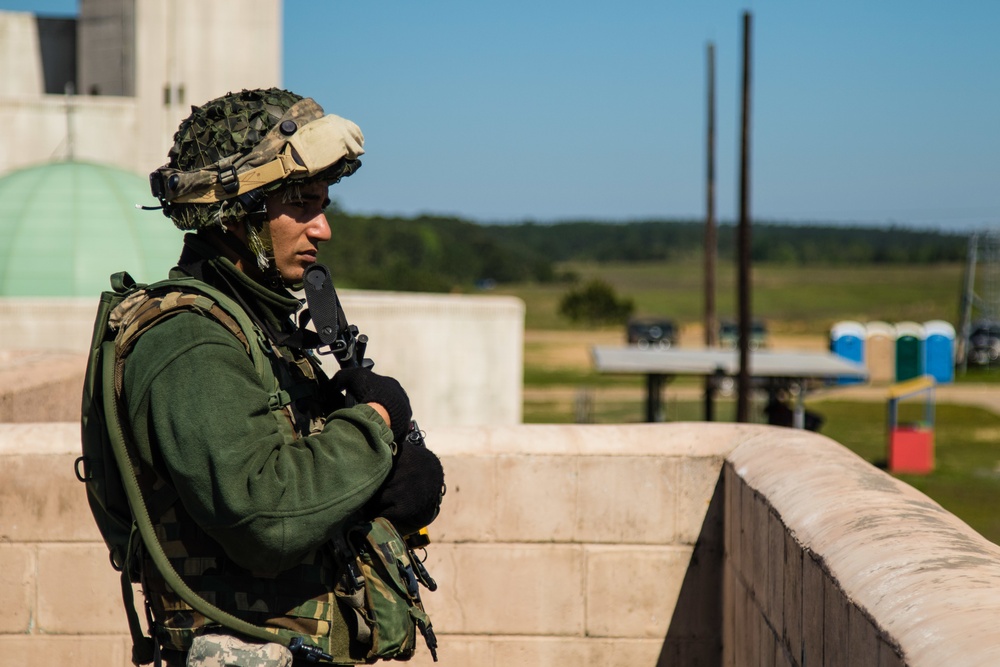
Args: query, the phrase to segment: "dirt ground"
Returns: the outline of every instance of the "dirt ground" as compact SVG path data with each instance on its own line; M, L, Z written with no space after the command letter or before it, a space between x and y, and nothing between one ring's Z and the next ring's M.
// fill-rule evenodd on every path
M525 330L525 364L545 369L564 368L576 368L584 371L591 367L591 349L595 346L612 346L625 344L625 339L623 330L569 331L545 330ZM828 349L828 341L822 336L784 336L770 335L769 340L770 347L774 349L791 350L820 351ZM699 325L690 325L681 329L677 346L684 348L704 347L703 328Z
M591 350L595 346L612 346L625 344L623 331L616 330L579 331L527 330L525 334L525 365L549 370L558 369L573 369L585 372L592 368ZM939 385L935 389L935 398L939 402L981 407L1000 414L1000 384L962 384ZM808 402L828 400L887 401L887 386L861 386L838 385L809 392ZM828 341L824 336L792 335L770 335L769 349L785 350L822 351L828 350ZM569 406L578 394L578 388L563 386L550 387L525 387L524 402L552 402ZM600 388L600 395L606 400L643 400L644 388ZM696 399L702 391L697 384L669 384L665 390L665 399ZM704 346L701 326L689 326L681 330L678 347L696 348Z

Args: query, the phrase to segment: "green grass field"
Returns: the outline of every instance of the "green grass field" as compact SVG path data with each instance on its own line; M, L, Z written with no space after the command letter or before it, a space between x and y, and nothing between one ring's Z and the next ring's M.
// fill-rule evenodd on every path
M955 324L958 316L963 267L958 263L938 265L899 265L846 267L824 266L758 265L753 268L752 312L754 316L765 319L774 332L823 334L838 320L925 321L939 318ZM572 271L583 281L598 277L609 282L620 296L634 299L638 315L658 315L673 318L681 325L703 321L703 279L700 259L689 259L673 262L651 263L568 263L560 265L560 271ZM501 286L495 291L520 297L526 303L526 329L566 329L575 327L557 313L560 297L572 287L568 284L518 284ZM736 287L732 262L720 262L716 282L717 313L721 317L733 317L736 312Z
M757 266L754 271L754 316L766 319L772 333L823 340L831 324L842 319L897 321L942 319L956 324L963 268L956 264L935 266L843 267ZM644 385L639 377L598 375L589 364L586 349L595 342L622 341L622 326L588 331L562 320L556 313L559 298L570 285L515 285L496 291L521 297L527 306L527 330L558 330L547 337L527 336L525 347L525 423L570 423L585 418L596 423L635 423L644 420ZM1000 415L977 407L939 404L935 430L936 469L927 476L898 476L924 492L993 542L1000 543L1000 515L992 508L1000 494ZM638 313L673 317L681 326L701 323L702 284L700 263L693 261L657 264L569 264L560 268L574 271L583 281L597 276L612 284L620 296L634 298ZM809 404L826 419L821 431L876 466L885 466L886 403L826 400ZM697 379L679 377L670 387L688 390L667 392L664 415L668 421L697 421L703 418L701 401L677 396L696 397ZM718 315L732 316L735 291L731 264L719 267ZM1000 380L999 370L971 369L961 382L994 383ZM733 421L736 413L731 399L717 403L717 420ZM923 408L904 405L901 420L910 419L905 411ZM574 345L582 350L568 355ZM758 415L762 405L751 408Z

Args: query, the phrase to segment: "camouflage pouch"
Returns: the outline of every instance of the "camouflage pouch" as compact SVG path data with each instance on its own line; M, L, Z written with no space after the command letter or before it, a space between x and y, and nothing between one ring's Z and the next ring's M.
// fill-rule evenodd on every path
M348 541L357 556L364 593L364 603L361 614L370 631L368 660L385 659L407 660L412 656L416 648L416 631L421 631L433 658L436 662L436 641L429 618L423 607L411 554L399 533L389 521L383 518L377 518L371 522L359 525L348 532Z

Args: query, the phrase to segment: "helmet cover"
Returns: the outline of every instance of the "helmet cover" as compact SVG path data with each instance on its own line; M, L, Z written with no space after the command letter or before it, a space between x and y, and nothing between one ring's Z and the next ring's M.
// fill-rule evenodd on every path
M337 116L323 114L322 108L312 100L282 89L272 88L229 93L192 110L176 132L168 163L150 175L151 188L163 206L163 211L179 229L192 230L242 218L259 206L264 198L288 187L322 180L332 184L356 171L363 153L363 137L356 125Z

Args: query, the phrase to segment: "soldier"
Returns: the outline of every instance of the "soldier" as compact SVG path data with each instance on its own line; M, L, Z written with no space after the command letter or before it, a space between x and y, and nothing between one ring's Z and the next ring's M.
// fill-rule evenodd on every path
M284 642L266 643L231 630L193 609L147 557L142 558L141 579L160 659L168 665L292 665L305 660L306 654L293 654L286 645L316 649L308 658L347 663L377 660L370 645L372 613L367 604L350 605L337 587L345 574L344 532L359 522L385 516L403 536L434 520L443 494L443 471L436 455L407 439L412 413L407 395L397 381L364 368L343 369L328 380L317 364L294 317L301 304L291 293L332 233L325 215L328 187L358 170L364 137L353 122L325 113L315 101L278 89L233 92L197 108L180 124L167 164L151 174L151 183L166 215L186 233L180 259L170 278L193 277L192 290L229 297L254 325L248 333L241 317L227 324L195 307L176 310L142 333L123 362L119 415L138 459L136 468L159 541L186 585L227 614L282 635ZM248 352L255 344L264 347L270 368L262 373ZM349 407L344 391L357 402Z

